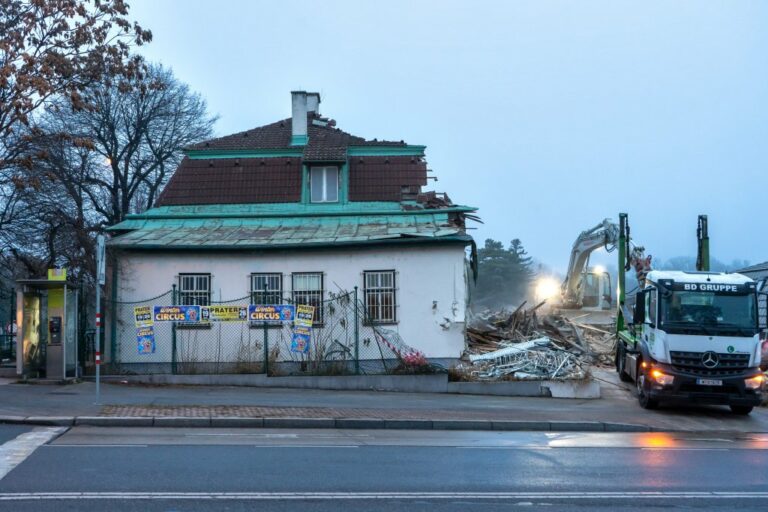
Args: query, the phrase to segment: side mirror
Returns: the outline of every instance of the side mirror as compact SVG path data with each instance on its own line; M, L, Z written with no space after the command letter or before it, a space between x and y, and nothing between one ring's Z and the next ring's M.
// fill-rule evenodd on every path
M639 325L645 322L645 291L639 291L635 297L635 303L633 323L636 325Z

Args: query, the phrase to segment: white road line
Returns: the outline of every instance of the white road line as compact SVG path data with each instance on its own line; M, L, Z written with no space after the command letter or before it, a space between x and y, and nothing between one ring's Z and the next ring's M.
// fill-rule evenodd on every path
M59 500L242 500L253 501L276 500L447 500L477 499L500 500L514 500L527 499L532 500L591 499L595 500L640 499L768 499L768 492L661 492L649 491L647 492L406 492L259 492L247 493L157 492L63 492L31 493L0 493L0 501Z
M32 454L37 448L55 438L67 429L64 427L38 427L32 431L21 434L14 439L0 446L0 480L4 477L19 464Z
M480 450L551 450L555 447L547 446L536 446L532 445L530 446L520 445L522 446L457 446L453 448L459 449Z
M641 450L654 451L733 451L728 448L723 448L685 447L642 447Z
M253 447L258 448L277 448L281 449L286 448L333 448L358 448L361 446L353 445L300 445L253 445Z
M51 444L45 446L48 448L100 448L104 447L111 448L148 448L150 445L142 444Z

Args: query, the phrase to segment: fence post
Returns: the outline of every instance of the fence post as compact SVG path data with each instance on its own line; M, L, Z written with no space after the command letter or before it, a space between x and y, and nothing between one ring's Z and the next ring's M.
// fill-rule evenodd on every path
M268 329L268 325L265 319L263 323L264 347L264 372L267 377L269 373L269 352ZM265 282L263 289L263 293L261 299L261 303L264 304L266 300L267 292L267 283Z
M172 327L172 374L177 374L177 333L176 329L177 325L176 322L173 322ZM172 284L172 305L176 305L176 284Z
M356 285L354 288L354 331L355 353L355 373L359 375L360 373L359 350L359 322L358 299L358 288Z

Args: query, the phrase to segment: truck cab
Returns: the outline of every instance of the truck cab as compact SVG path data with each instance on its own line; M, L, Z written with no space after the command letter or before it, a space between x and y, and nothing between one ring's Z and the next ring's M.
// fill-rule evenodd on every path
M729 405L736 414L747 414L762 401L761 392L764 376L760 369L761 351L759 333L756 282L739 274L707 272L650 271L643 287L636 295L632 322L620 333L617 351L617 369L622 379L636 383L640 405L646 408L654 408L662 401L674 400L699 403Z

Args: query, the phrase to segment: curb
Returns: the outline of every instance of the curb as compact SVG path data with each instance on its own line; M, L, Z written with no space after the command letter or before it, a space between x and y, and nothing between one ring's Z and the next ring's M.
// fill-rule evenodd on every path
M0 416L0 424L18 424L56 426L141 427L202 428L275 428L298 429L378 429L395 430L400 429L423 430L523 431L570 432L647 432L672 431L669 429L660 429L641 424L602 422L541 421L448 420L356 418L309 418L287 417L274 418L242 417L173 417L167 416L145 417L73 416Z

